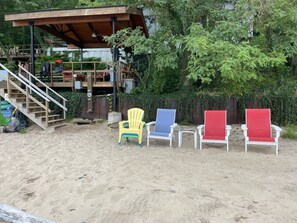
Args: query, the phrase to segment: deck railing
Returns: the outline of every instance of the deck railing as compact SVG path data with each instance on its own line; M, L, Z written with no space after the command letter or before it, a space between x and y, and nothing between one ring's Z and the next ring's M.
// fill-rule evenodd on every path
M63 118L66 119L66 110L67 112L66 103L67 100L52 89L47 86L35 77L28 71L19 64L19 71L18 75L15 74L0 63L0 67L7 72L7 75L1 77L7 82L7 90L8 98L10 98L12 93L12 89L13 87L23 93L25 97L26 108L28 113L30 108L29 104L30 100L31 100L37 104L45 110L46 125L48 125L50 109L49 104L51 102L59 107L63 110ZM49 91L53 93L59 98L63 100L63 105L49 95ZM33 83L33 79L38 82L44 87L45 87L46 91L44 91ZM21 73L25 71L26 77ZM44 100L44 102L40 102L40 98ZM33 96L33 91L37 97ZM25 89L20 86L23 85Z
M91 61L93 62L86 61L82 62L64 62L60 63L50 62L36 63L36 76L40 78L43 82L49 82L52 84L55 82L70 82L79 81L86 82L88 74L91 75L93 84L100 82L109 82L113 80L113 65L108 63ZM115 67L116 67L116 78L117 82L123 82L123 77L129 73L130 73L129 67L122 62L118 62ZM43 66L48 66L48 69L43 69Z
M24 66L19 65L19 71L18 75L25 81L30 85L33 85L38 92L47 98L63 110L63 118L66 119L66 110L67 112L66 104L67 100L58 93L51 88L49 87L40 80L34 76L27 70L23 67ZM63 101L63 105L59 102L53 98L49 95L50 92L57 96L57 97ZM32 83L32 80L34 80L34 82L38 82L41 86L45 88L45 92L38 87L36 85ZM26 76L22 75L22 71L25 72ZM45 118L48 119L48 117ZM48 108L48 105L47 106Z
M38 91L38 90L35 89L39 88L32 83L28 83L20 77L15 74L8 69L3 65L0 62L0 67L7 72L7 76L3 76L7 83L7 93L8 98L10 98L12 93L12 89L13 87L23 93L25 96L27 112L29 112L29 101L31 100L33 101L45 110L46 116L47 118L50 111L50 110L48 106L49 99ZM45 105L31 95L32 91L45 101ZM15 82L17 81L25 86L25 91L21 86L20 88L19 84ZM48 118L46 122L47 124L48 122Z

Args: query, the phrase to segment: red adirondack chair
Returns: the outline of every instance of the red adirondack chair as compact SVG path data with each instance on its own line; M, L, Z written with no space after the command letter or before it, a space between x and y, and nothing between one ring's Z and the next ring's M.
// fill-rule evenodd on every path
M202 143L220 143L227 144L227 151L229 151L229 147L228 138L230 134L231 126L227 124L227 111L225 110L205 110L204 117L204 125L200 125L197 127L199 136L200 138L200 150L202 150ZM202 129L204 129L204 134L202 134Z
M245 110L246 118L246 124L243 124L241 127L244 132L245 140L245 152L247 153L247 144L267 145L271 145L276 146L276 155L278 155L278 139L280 136L280 132L283 130L279 127L271 124L271 114L270 109L247 109ZM275 137L272 136L272 128L274 128L276 133Z

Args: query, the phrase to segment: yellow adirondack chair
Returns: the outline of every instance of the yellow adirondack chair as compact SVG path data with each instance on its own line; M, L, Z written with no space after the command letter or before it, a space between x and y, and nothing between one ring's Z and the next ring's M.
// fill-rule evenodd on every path
M140 146L142 142L143 130L145 124L146 123L141 120L143 120L144 112L142 109L137 108L133 108L128 110L128 120L119 122L119 144L121 144L122 138L125 137L127 138L127 142L129 137L133 137L138 138L138 143Z

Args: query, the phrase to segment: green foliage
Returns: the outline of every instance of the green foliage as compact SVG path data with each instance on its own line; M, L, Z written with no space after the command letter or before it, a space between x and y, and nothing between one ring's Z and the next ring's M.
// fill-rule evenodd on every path
M69 61L68 55L66 54L56 52L52 52L51 51L50 56L43 56L36 59L36 62L54 62L55 60L59 60L59 59L65 62Z
M297 56L297 2L293 0L266 0L264 5L263 1L253 0L246 1L242 0L232 1L234 5L234 10L228 10L224 9L225 0L112 0L63 0L59 1L41 0L0 0L0 46L6 54L7 60L10 60L7 53L10 45L30 44L28 27L12 28L11 23L4 22L4 14L8 13L50 9L114 5L142 6L150 11L150 20L156 22L158 30L151 35L149 39L145 38L138 29L134 30L130 29L120 31L115 35L107 39L110 43L120 47L124 47L131 56L126 57L132 65L133 74L138 80L140 89L134 91L149 91L155 93L167 93L186 88L191 84L197 88L208 91L210 90L224 92L228 94L244 94L261 86L268 81L267 85L282 86L284 81L292 71L291 60ZM43 44L44 33L36 29L36 38L39 44Z
M23 134L27 133L27 128L26 127L22 127L19 131L19 133Z
M216 32L209 32L198 25L194 25L191 27L190 34L185 39L187 49L190 53L190 59L188 67L189 71L188 78L195 81L200 80L204 84L208 84L215 80L220 80L219 84L232 84L233 89L228 89L232 92L241 92L245 89L247 84L250 80L254 80L258 79L262 69L274 67L284 64L286 58L280 53L274 52L266 54L256 47L249 44L249 42L243 41L238 43L230 41L222 41L221 38L217 39Z
M82 113L83 107L87 106L87 97L86 93L80 92L62 91L57 93L61 94L60 95L66 99L67 99L66 105L67 109L67 120L70 120L76 117L80 117L81 113ZM62 109L56 105L52 103L50 105L50 109L54 110L61 113L62 111ZM55 94L50 94L51 96L52 97L61 103L62 103L59 99Z
M272 0L266 1L264 5L260 1L252 0L250 6L248 10L254 14L253 21L254 19L254 31L257 35L251 39L254 44L263 43L259 46L268 51L272 51L274 50L282 53L289 57L295 56L297 51L297 33L296 29L297 23L297 2L289 0ZM239 4L244 4L245 1L241 0Z
M280 135L284 138L295 139L296 141L297 137L297 125L291 125L293 124L286 126L283 133Z
M119 94L121 107L129 108L134 107L142 108L145 112L145 121L151 121L155 119L157 108L177 108L177 113L176 120L178 123L183 122L187 122L191 124L196 124L203 123L200 118L203 117L203 113L206 109L215 110L226 109L230 115L231 114L234 119L228 121L228 123L245 123L245 108L271 108L271 113L272 123L279 125L297 124L297 96L291 94L289 97L289 91L283 94L275 95L268 92L265 94L259 94L255 92L249 94L233 95L228 95L224 92L218 93L211 93L207 91L196 92L190 88L184 91L179 91L169 94L153 94L150 92L140 91L136 94ZM270 88L271 92L274 90Z

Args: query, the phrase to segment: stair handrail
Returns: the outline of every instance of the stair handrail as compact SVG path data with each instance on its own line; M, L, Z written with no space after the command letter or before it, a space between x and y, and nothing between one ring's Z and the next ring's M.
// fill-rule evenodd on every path
M66 118L66 110L67 112L66 103L67 99L66 99L45 84L36 77L33 75L27 70L19 64L19 68L24 71L29 75L29 80L26 78L31 84L31 77L32 77L40 83L46 88L46 93L45 93L50 99L53 102L61 108L63 109L63 116L65 120ZM49 96L48 91L49 90L51 91L63 100L63 105L62 105L57 101L51 97ZM43 94L45 92L41 90L41 89L36 86ZM21 75L21 73L19 70L19 75Z
M8 72L8 74L9 74L15 78L31 90L35 92L37 95L41 97L45 100L49 102L50 101L49 99L45 97L32 87L19 77L13 73L3 65L0 62L0 67ZM6 78L7 78L7 83L9 80L8 75Z
M49 95L43 91L37 86L31 82L25 77L20 73L19 74L19 75L28 85L33 86L34 90L34 93L37 89L38 92L47 98L49 102L51 101L53 102L61 108L66 111L67 111L67 108L61 104Z
M58 93L51 88L49 87L40 80L35 76L33 75L27 70L22 66L20 65L18 65L19 67L20 68L25 72L36 80L43 86L47 89L54 93L55 94L63 100L66 101L68 100L66 99Z

